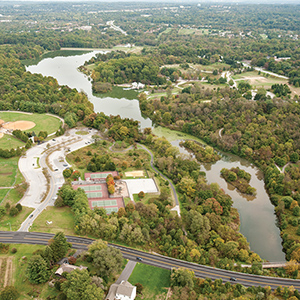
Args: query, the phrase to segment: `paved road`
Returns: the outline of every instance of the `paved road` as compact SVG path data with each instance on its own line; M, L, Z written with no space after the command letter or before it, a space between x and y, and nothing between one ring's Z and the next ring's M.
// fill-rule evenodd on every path
M201 265L163 256L162 255L152 254L126 247L113 244L108 245L118 248L122 253L124 258L134 261L137 261L137 257L142 258L141 264L142 263L168 269L183 267L194 271L196 277L201 278L222 279L224 283L230 281L230 277L234 277L238 280L234 283L239 283L247 287L252 286L270 286L274 291L278 286L287 287L292 286L300 291L300 280L287 279L281 278L261 276L235 272ZM0 242L5 243L37 244L43 245L47 245L49 239L53 237L54 234L29 232L10 232L0 231ZM72 247L76 249L87 249L87 246L93 242L93 239L70 236L66 236L68 241L72 243Z
M118 279L117 278L116 284L120 284L123 281L128 281L128 280L134 269L136 264L136 261L132 260L129 260L122 272Z
M94 130L90 130L87 135L82 135L80 136L76 134L77 129L68 130L68 134L63 136L54 138L48 142L38 146L33 147L27 151L26 157L22 157L19 161L19 168L29 185L29 187L20 202L24 206L33 207L35 209L20 226L19 231L28 231L30 227L41 212L48 206L53 206L55 201L58 190L64 183L64 179L62 173L65 168L69 166L65 160L65 153L69 151L74 151L86 146L87 144L92 142L92 135L97 132ZM43 167L47 169L49 174L50 185L47 197L41 202L43 195L46 191L47 182L42 171ZM46 160L47 156L52 169L49 169ZM47 149L47 143L49 146Z
M151 158L150 164L152 169L158 174L164 178L164 179L168 181L172 190L174 197L176 205L175 206L172 210L176 210L177 211L179 216L180 216L180 209L179 202L175 187L170 179L169 179L158 170L154 165L154 157L151 151L145 146L141 144L138 144L139 146L150 154Z

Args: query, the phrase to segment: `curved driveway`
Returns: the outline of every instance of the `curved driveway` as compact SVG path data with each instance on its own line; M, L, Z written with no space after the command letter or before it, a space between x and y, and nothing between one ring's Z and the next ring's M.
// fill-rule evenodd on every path
M201 278L221 279L225 282L230 282L230 278L234 277L237 279L235 283L241 284L247 287L252 286L270 286L274 291L278 286L285 287L292 286L300 292L300 280L289 279L274 277L261 276L244 273L234 272L188 262L156 254L153 254L114 244L108 244L111 246L118 248L122 253L124 258L136 261L137 256L142 258L141 264L142 263L162 268L169 269L183 267L194 271L196 277ZM53 234L32 232L12 232L0 231L0 243L7 243L34 244L46 245L48 244L48 240L54 236ZM72 248L77 249L87 249L88 245L95 241L92 239L73 236L66 236L69 243L72 243Z
M24 206L36 208L35 209L22 224L18 231L28 231L33 222L42 211L48 206L53 206L58 190L64 183L62 172L65 168L69 166L65 160L65 152L69 150L74 151L83 147L92 142L92 136L97 131L93 130L90 130L87 135L76 135L76 129L71 129L68 133L68 135L60 136L40 145L32 147L27 151L26 156L20 158L19 163L19 168L29 185L29 187L23 197L19 202ZM47 190L47 182L42 171L43 168L46 168L48 172L50 181L49 190L46 197L42 203L42 200ZM52 170L49 169L46 162L47 156L49 163L52 167ZM49 147L47 148L48 143Z

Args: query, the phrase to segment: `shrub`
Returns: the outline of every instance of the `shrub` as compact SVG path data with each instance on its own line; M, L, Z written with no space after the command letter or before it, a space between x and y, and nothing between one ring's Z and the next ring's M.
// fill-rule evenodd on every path
M16 288L12 286L7 286L1 291L0 295L0 299L3 300L16 300L19 296L19 294Z
M145 197L145 193L142 191L141 190L138 194L138 197L141 199Z
M17 252L17 249L16 248L12 248L11 250L11 254L12 252L13 254Z
M72 256L68 258L69 264L74 265L75 265L75 264L77 260L74 256Z
M19 203L17 203L16 207L20 213L22 210L22 205Z
M19 212L19 211L16 207L12 207L14 208L11 208L10 213L9 212L10 216L12 216L12 217L17 215Z

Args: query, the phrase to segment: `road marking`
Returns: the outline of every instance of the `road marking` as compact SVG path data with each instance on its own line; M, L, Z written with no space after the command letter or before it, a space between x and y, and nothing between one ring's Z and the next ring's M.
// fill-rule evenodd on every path
M279 284L275 283L268 282L268 283L261 282L261 281L238 278L236 283L241 283L238 281L244 281L252 283L270 285L278 285L285 287L289 287L290 285ZM221 275L217 274L202 270L199 270L192 266L188 266L190 267L183 267L183 268L191 269L192 270L199 273L204 273L213 276L227 278L229 279L234 276ZM139 256L140 257L146 260L150 260L158 263L162 263L161 261L156 259L150 258L149 257L138 254ZM175 263L162 262L164 264L176 267L182 267L182 266L179 265ZM280 281L281 278L274 277L270 277L270 280L277 279L279 279ZM122 250L121 251L122 253L126 253L126 251ZM127 253L127 254L132 255L132 253L128 252ZM263 278L267 280L269 279L267 278ZM198 266L201 267L201 265ZM294 283L297 284L297 282Z
M266 285L264 286L273 285L287 287L291 286L290 284L286 285L287 284L278 283L266 282L262 282L258 280L251 280L242 278L238 278L236 283L247 282L252 283L250 284ZM232 276L225 275L212 273L208 271L196 269L196 267L194 266L190 266L186 267L183 267L184 268L190 269L196 272L201 274L205 274L221 278L231 278ZM135 255L138 255L145 260L147 260L155 262L159 264L163 264L160 260L142 255L142 254L139 253ZM44 242L48 242L50 240L36 237L24 237L24 240L35 240L33 241L39 240ZM180 268L182 266L175 262L169 263L171 262L163 262L164 265L168 265L172 267ZM80 245L88 247L87 246L91 244L89 243L83 243L73 242L72 244ZM127 250L121 250L122 253L134 256L135 254ZM0 239L13 239L13 237L6 237L0 236ZM276 279L280 280L281 278L274 277L270 277L271 281ZM296 286L297 287L298 282L295 282L294 287ZM268 278L263 278L264 280L268 280ZM222 269L219 270L222 272ZM119 247L123 247L125 246L121 246ZM201 267L201 265L198 266ZM234 282L231 283L234 284Z

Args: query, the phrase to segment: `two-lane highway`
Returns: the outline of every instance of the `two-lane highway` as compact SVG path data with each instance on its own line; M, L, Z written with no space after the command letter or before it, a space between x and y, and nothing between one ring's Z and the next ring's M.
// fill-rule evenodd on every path
M237 279L235 283L239 283L247 287L252 286L270 286L274 291L278 286L287 287L292 286L300 291L300 280L286 279L275 277L270 277L254 275L230 271L197 264L184 261L156 254L141 251L126 247L113 244L108 245L118 248L122 253L124 258L131 260L137 260L137 256L141 258L141 263L147 264L167 269L178 268L182 267L194 271L196 277L201 278L221 279L225 282L229 281L233 277ZM0 231L0 243L10 243L33 244L47 245L49 240L54 236L53 234L32 232L10 232ZM73 236L66 236L69 243L71 243L73 248L78 249L87 249L88 245L95 241L92 239Z

